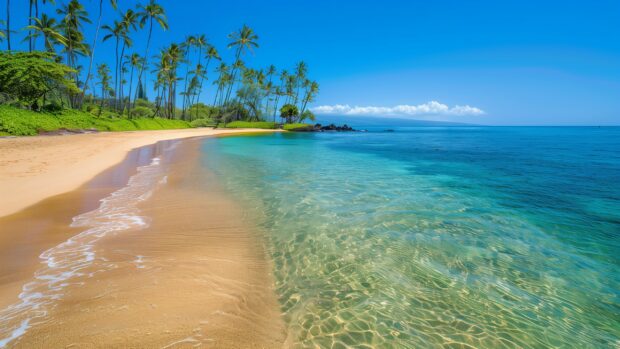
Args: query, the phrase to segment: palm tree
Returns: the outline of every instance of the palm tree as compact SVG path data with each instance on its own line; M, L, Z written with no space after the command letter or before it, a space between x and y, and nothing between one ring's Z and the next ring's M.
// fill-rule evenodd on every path
M97 71L99 79L99 84L101 87L101 102L99 111L99 115L101 115L105 99L106 99L106 95L111 95L113 92L110 83L111 78L110 75L110 70L106 63L97 65Z
M286 104L288 104L293 100L294 96L294 89L297 83L297 80L296 75L289 75L288 74L287 79L285 86L285 92L287 97L285 105Z
M195 36L191 35L186 37L185 42L181 43L180 47L183 51L184 60L186 63L185 83L184 88L182 92L183 99L183 103L182 116L185 117L185 113L188 102L188 98L189 96L188 92L188 88L190 68L190 59L191 49L195 46L197 41Z
M130 72L129 92L128 97L128 105L131 106L131 93L133 85L133 81L134 71L137 67L138 69L141 67L143 59L136 53L133 53L133 54L127 57L126 58L126 59L130 66L131 67Z
M275 124L277 109L278 111L278 103L279 97L283 95L283 91L281 87L279 86L278 85L275 89L274 93L275 95L274 108L273 117L273 121Z
M81 100L83 100L85 92L88 87L88 83L90 79L94 58L96 45L98 40L99 31L101 27L101 23L103 12L103 4L104 0L99 0L99 12L95 34L93 39L93 43L90 52L90 56L89 65L85 80L84 88L82 91ZM115 11L117 7L116 0L110 0L110 4ZM45 3L45 0L42 1Z
M209 45L205 35L201 34L195 37L194 45L198 51L198 62L196 66L196 71L199 71L198 67L201 67L201 76L199 77L198 84L195 88L194 94L191 96L195 97L187 101L190 105L195 103L195 99L197 98L199 93L202 88L202 84L204 79L206 75L206 69L208 68L208 64L210 59L208 57L207 66L205 67L202 66L202 51L204 48L208 48L212 47Z
M276 95L275 103L274 108L274 122L277 110L279 97L284 95L285 90L288 79L289 74L286 70L282 70L279 77L280 79L280 86L276 87L275 93Z
M0 30L0 41L1 43L3 39L6 38L6 34L5 34L4 30ZM5 21L1 20L0 21L0 25L5 25Z
M304 81L305 81L307 72L307 66L304 61L300 61L296 66L295 73L296 78L295 81L297 86L296 90L293 104L297 105L299 93L300 88Z
M140 18L140 28L143 28L148 22L149 30L143 64L139 72L138 79L138 84L142 84L142 76L145 69L147 65L148 54L152 35L153 23L156 21L163 30L167 30L168 26L167 21L163 7L156 3L155 0L150 0L148 4L144 6L139 4L139 11L138 15Z
M87 55L90 51L88 46L84 41L84 36L82 31L83 23L91 23L88 14L81 3L77 0L72 0L57 10L57 13L62 16L61 27L63 31L63 35L66 39L66 43L64 48L64 52L67 56L67 65L75 69L74 78L76 85L80 86L79 79L79 71L81 67L77 65L77 55ZM70 102L72 107L76 104L75 96L71 96Z
M208 71L208 67L211 60L214 59L221 61L221 58L217 50L214 46L210 45L209 44L206 54L207 62L205 66L204 73L204 74L201 79L199 85L195 103L200 100L200 96L202 92L204 79L206 78Z
M235 60L235 65L239 62L242 54L246 49L250 51L254 48L258 48L259 46L257 42L258 37L251 28L244 24L242 28L239 31L231 33L228 38L232 40L229 44L228 48L236 47ZM232 83L229 88L224 103L227 102L233 87L236 76L237 71L237 67L233 65L232 78Z
M229 73L228 72L228 66L223 62L221 62L219 66L215 71L220 74L217 80L215 80L213 84L215 84L218 86L216 92L213 105L219 105L218 100L218 96L222 99L221 95L223 95L223 90L224 86L226 86L228 78Z
M113 26L105 25L101 28L107 31L110 33L103 37L103 42L104 42L111 38L115 38L115 80L114 91L116 92L119 90L118 86L119 78L120 63L119 56L119 48L120 40L126 37L125 25L121 22L115 20ZM118 94L116 93L115 96L115 106L118 107Z
M165 117L169 118L173 118L175 113L175 102L177 82L178 82L177 71L178 67L183 55L183 50L180 45L174 43L169 46L161 50L158 56L158 62L154 71L157 75L157 85L161 87L161 101L165 101L164 105L165 109Z
M125 56L125 49L132 46L134 42L130 39L129 32L132 30L136 30L137 26L138 16L133 10L129 9L123 14L121 22L124 28L123 42L120 55L121 62L119 64L123 65L129 62L122 63L122 61ZM125 110L125 103L124 88L125 82L124 75L125 71L121 68L119 80L121 81L120 86L119 93L121 104L121 111ZM130 88L129 94L131 94L131 90Z
M36 49L36 36L32 34L34 33L34 29L31 29L31 26L33 26L37 18L39 18L39 13L38 0L29 0L29 24L27 28L29 31L27 38L29 39L29 50L30 52ZM35 13L34 18L32 14L33 10L33 6L35 9ZM41 0L45 4L47 0ZM54 3L54 0L50 0L51 3Z
M60 44L65 46L67 40L60 32L60 27L55 18L48 17L48 14L42 14L40 18L34 18L34 24L30 25L26 28L30 30L29 36L36 38L43 36L44 43L45 49L49 52L55 52L55 45Z
M300 115L301 116L304 112L308 103L313 102L315 98L319 91L319 86L317 82L316 81L312 81L306 80L304 83L306 90L305 96L304 96L301 110Z

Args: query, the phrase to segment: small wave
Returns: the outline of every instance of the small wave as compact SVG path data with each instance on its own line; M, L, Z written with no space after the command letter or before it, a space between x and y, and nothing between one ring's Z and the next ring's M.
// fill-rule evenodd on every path
M3 348L26 333L29 328L44 321L48 313L63 296L63 290L69 285L80 284L73 279L83 276L90 277L94 273L86 273L85 270L98 260L94 248L97 241L109 234L134 229L145 229L149 224L149 218L141 216L137 205L150 197L157 186L165 183L165 178L159 157L154 157L149 165L138 167L138 172L130 178L127 185L101 200L100 206L94 210L74 217L71 226L86 228L81 233L39 255L43 265L35 274L33 280L25 284L19 296L19 301L0 311L0 348ZM101 271L114 267L102 260Z

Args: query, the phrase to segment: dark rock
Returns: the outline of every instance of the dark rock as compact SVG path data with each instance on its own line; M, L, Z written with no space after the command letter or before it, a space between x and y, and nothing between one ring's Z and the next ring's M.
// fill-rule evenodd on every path
M313 131L316 132L332 131L339 132L349 132L356 131L351 127L345 124L342 126L338 126L332 123L332 124L324 126L318 123L314 125L314 127Z

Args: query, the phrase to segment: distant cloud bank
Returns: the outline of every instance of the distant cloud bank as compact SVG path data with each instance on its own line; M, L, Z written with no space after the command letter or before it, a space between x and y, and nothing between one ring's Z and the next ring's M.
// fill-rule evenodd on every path
M486 113L482 110L468 105L462 106L457 105L453 107L435 101L431 101L420 105L399 105L391 107L373 106L356 106L352 107L349 105L325 105L312 108L313 112L320 115L339 115L362 116L409 116L432 115L453 115L458 116L481 115Z

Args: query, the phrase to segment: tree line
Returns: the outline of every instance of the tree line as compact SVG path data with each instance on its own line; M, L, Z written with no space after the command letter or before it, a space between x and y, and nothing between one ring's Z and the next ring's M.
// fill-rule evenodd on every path
M189 121L199 118L208 118L218 121L248 120L252 121L276 119L279 114L285 122L292 123L315 117L307 108L319 93L319 84L308 77L308 67L304 61L297 63L292 71L279 70L273 65L263 68L251 68L243 61L247 54L259 48L259 37L247 24L229 35L227 48L232 50L234 59L228 62L223 59L215 46L209 43L205 34L188 35L182 41L158 48L152 48L153 31L167 31L169 27L165 9L154 0L122 11L115 0L99 0L96 13L92 17L79 0L58 4L51 0L29 0L28 25L20 30L25 33L22 44L28 51L15 51L15 31L11 26L11 1L6 0L6 19L1 21L0 40L6 42L6 50L0 53L0 102L18 104L34 110L45 108L71 108L117 116L178 118ZM97 52L102 42L112 42L114 48L113 61L105 62ZM134 40L143 40L146 35L144 51L139 52L134 46ZM52 6L54 11L47 13L40 11L40 4ZM204 92L210 82L213 86L213 96L207 96ZM113 13L114 18L104 21L104 13ZM93 34L90 38L84 33L89 25ZM149 101L147 90L154 98Z

